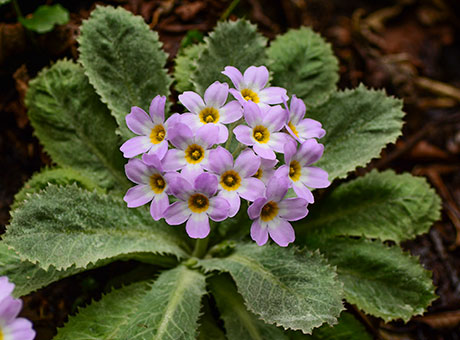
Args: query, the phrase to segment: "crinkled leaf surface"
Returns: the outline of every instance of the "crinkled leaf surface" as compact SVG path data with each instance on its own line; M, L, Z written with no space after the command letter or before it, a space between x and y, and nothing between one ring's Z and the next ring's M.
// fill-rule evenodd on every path
M334 55L331 46L317 33L313 32L310 28L302 27L302 28L288 31L287 33L278 36L270 45L267 51L268 57L270 61L270 69L273 74L273 85L284 87L288 90L289 95L295 94L299 98L303 99L307 106L317 105L325 101L332 91L336 90L336 84L339 78L338 73L338 63L337 59Z
M175 87L178 92L190 91L194 91L195 89L192 81L192 77L197 68L197 60L201 51L205 49L205 44L201 43L188 46L175 58L175 62L174 77L176 82Z
M227 257L202 260L198 263L207 271L215 270L229 272L235 281L239 292L243 297L248 309L266 322L293 329L299 329L306 333L310 333L314 327L318 327L324 323L334 324L343 307L341 302L343 291L333 268L328 265L324 258L317 253L312 253L307 251L297 252L294 247L284 248L271 244L260 247L255 244L239 244L233 253Z
M197 63L197 67L192 79L196 89L200 93L204 93L205 89L215 81L226 82L232 87L234 87L229 79L221 73L226 66L234 66L243 73L250 65L259 66L265 63L266 59L266 52L265 48L267 40L261 34L257 32L257 27L246 20L238 20L218 23L215 29L205 40L205 47L199 56Z
M389 143L393 143L401 133L403 121L402 101L386 95L384 91L367 90L362 84L357 88L333 93L326 102L307 111L306 116L320 121L327 133L320 141L325 147L324 156L315 165L328 171L330 180L346 177L349 172L360 166L365 166L371 159L379 156L381 150Z
M184 244L176 230L162 222L154 222L146 208L128 209L126 203L119 198L94 192L88 192L73 185L64 187L50 186L43 192L34 195L13 212L11 224L8 228L4 241L18 252L21 258L34 262L39 262L40 266L46 269L51 265L55 266L58 270L69 268L73 265L77 267L84 267L101 259L112 258L122 254L130 254L140 252L149 252L157 254L170 254L180 257L187 257L186 253L180 245Z
M291 332L290 337L291 340L372 340L372 338L365 328L351 313L343 312L340 317L337 324L331 327L330 325L326 325L314 330L312 335L305 335L299 332Z
M328 236L335 235L363 236L398 242L413 238L417 235L427 232L434 221L440 218L441 200L423 177L415 177L407 173L398 175L391 171L380 172L372 171L364 176L338 186L330 195L311 207L309 216L298 224L298 230L304 240L304 233L307 239L313 234L320 233Z
M55 340L117 339L142 340L146 339L165 340L191 340L196 338L197 323L200 310L200 301L205 292L205 276L182 265L174 269L163 272L158 278L153 285L143 282L134 284L114 291L102 297L102 299L81 310L76 316L70 318L69 322L63 328L59 329Z
M83 65L91 83L112 112L119 126L119 132L125 140L135 135L126 127L125 117L130 111L132 106L138 106L147 111L151 101L157 94L168 95L171 80L167 73L165 66L167 55L161 48L157 32L152 32L141 16L136 16L121 7L97 7L91 14L90 18L81 25L81 34L78 39L80 55L80 61Z
M288 339L283 330L272 325L268 324L257 318L254 314L247 310L242 296L238 293L231 277L227 275L220 275L212 277L209 281L211 291L214 297L222 319L223 319L225 326L227 338L230 340L239 340L243 339L252 340L286 340Z
M311 249L318 248L328 259L330 263L336 266L340 281L344 282L345 297L348 302L356 305L366 313L382 318L386 321L400 318L407 322L413 315L422 314L436 297L431 277L431 273L423 268L415 257L403 252L399 246L388 247L379 241L372 241L364 239L356 239L336 237L328 239L320 238L311 238L307 245Z
M124 160L119 149L120 142L115 133L116 123L106 107L99 99L84 73L82 67L70 61L59 61L50 68L41 72L38 77L30 82L30 86L26 96L26 103L28 107L28 114L36 135L54 161L62 166L72 167L86 177L91 179L102 187L111 188L115 186L119 189L128 184L123 168Z
M66 24L69 20L69 11L59 4L56 4L51 6L47 5L39 6L37 10L29 16L23 18L19 18L19 21L28 29L35 32L40 33L45 33L51 31L55 25L62 25Z

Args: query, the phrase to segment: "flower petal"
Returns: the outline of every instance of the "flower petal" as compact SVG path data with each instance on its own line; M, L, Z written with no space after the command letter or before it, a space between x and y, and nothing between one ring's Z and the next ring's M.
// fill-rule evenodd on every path
M259 92L259 96L260 102L268 104L277 104L282 103L283 99L287 97L287 93L285 89L280 87L269 87L264 89Z
M186 125L181 123L177 123L174 125L174 129L170 129L168 132L168 139L171 143L174 146L179 149L184 150L188 147L189 144L192 144L193 140L193 133L191 129Z
M205 107L205 105L202 98L196 93L192 91L185 91L184 93L178 96L179 101L191 112L197 114L199 114L201 110Z
M273 132L275 133L271 133L269 142L267 143L269 147L270 147L275 151L281 153L285 152L284 151L284 145L293 141L292 137L289 135L283 132Z
M243 80L243 76L239 70L232 66L227 66L221 73L225 75L230 78L230 79L237 90L240 90L240 84L241 84Z
M195 180L194 185L194 189L198 192L206 194L209 197L213 196L216 192L218 187L218 180L216 176L212 174L208 173L201 173Z
M272 149L271 149L269 145L265 144L254 143L253 148L256 154L261 157L265 159L268 159L272 160L276 159L276 156Z
M297 153L294 158L299 161L299 163L303 166L312 164L318 161L322 157L324 150L324 146L316 141L316 139L308 139L301 144Z
M0 307L0 317L2 321L2 323L4 322L8 324L9 323L15 319L19 313L22 307L22 300L13 298L11 295L7 295L1 302Z
M221 144L226 142L228 138L228 134L229 134L227 127L225 125L218 123L217 124L213 124L218 127L218 136L216 145L217 144Z
M289 186L289 181L287 178L274 176L268 183L267 186L266 193L266 197L268 201L273 201L278 202L282 200L286 194L288 190Z
M255 67L257 66L251 66L245 70L243 77L243 81L246 86L251 89L258 91L263 88L267 84L269 76L269 72L265 66Z
M263 120L263 115L259 106L251 101L247 101L249 102L245 102L243 106L244 110L244 116L245 120L250 127L254 127L254 126L262 124Z
M153 155L157 156L160 160L164 158L165 155L168 150L168 142L165 140L164 140L158 144L153 144L147 154L149 155Z
M271 107L265 112L264 112L262 124L268 128L270 132L273 132L281 130L287 122L288 112L279 105Z
M298 123L296 126L297 132L299 137L303 139L314 138L323 138L326 133L326 132L322 127L321 123L317 121L312 119L306 118Z
M211 149L209 153L209 166L210 170L219 175L233 167L233 158L230 152L226 149L220 146L215 149Z
M284 154L285 164L290 164L292 158L296 152L297 150L297 143L293 140L291 138L286 144L285 142L283 150Z
M180 118L182 115L178 113L174 113L168 118L164 124L163 124L166 129L167 130L172 127L177 123L180 122ZM166 137L164 138L167 138L167 134Z
M229 89L229 91L238 102L242 105L247 102L243 97L240 92L234 89Z
M135 133L139 135L149 135L154 126L154 124L148 114L142 109L135 106L131 108L131 112L125 117L126 123L129 129Z
M154 197L154 193L151 189L149 185L139 184L129 189L123 198L129 208L139 207L149 202Z
M237 191L240 196L245 199L252 202L259 198L264 196L265 188L265 184L260 180L259 179L250 177L251 178L247 178L243 179L240 187Z
M255 143L252 137L252 129L249 127L245 125L239 125L233 129L233 133L238 141L243 144L251 146Z
M233 100L226 104L226 105L219 109L220 118L220 122L226 124L234 122L238 120L242 117L243 113L243 109L241 105L237 100Z
M301 219L307 216L308 212L307 206L308 202L304 199L300 198L287 198L278 203L279 210L278 215L283 219L290 221L296 221Z
M192 214L186 202L178 201L179 202L175 202L168 207L164 213L164 217L166 221L169 225L179 225L185 222L190 216Z
M183 201L187 201L192 193L194 192L194 189L192 184L182 176L177 176L169 183L170 191L174 196Z
M299 181L295 182L293 182L293 189L297 196L304 199L309 203L311 204L314 203L314 197L312 193L304 184Z
M164 217L164 213L165 211L169 206L169 201L168 196L165 192L161 194L157 195L156 194L152 201L150 208L150 213L152 217L155 221L157 221Z
M259 157L255 155L253 151L248 149L240 153L240 154L235 161L234 169L240 176L245 177L253 176L257 171L260 167L261 161Z
M290 243L294 242L295 238L295 233L292 225L288 222L279 218L272 220L269 225L268 232L273 241L282 247L286 247Z
M267 202L268 201L265 197L261 197L261 198L256 199L253 204L249 206L248 211L248 215L252 221L260 217L261 211L263 207Z
M290 108L289 117L289 121L293 122L292 123L292 124L297 125L300 121L305 115L306 111L306 107L303 101L304 100L298 99L294 94L291 98Z
M186 162L185 157L185 152L181 150L175 149L169 149L163 159L163 167L165 171L175 171L181 169L185 166Z
M206 213L199 213L201 214L192 213L186 224L186 231L190 238L196 238L201 239L207 237L210 231L209 219Z
M4 276L1 276L0 279L0 302L1 304L3 300L13 292L15 286L13 283L9 282L8 277Z
M131 138L124 143L120 148L120 151L122 151L125 158L131 158L136 156L142 153L146 152L151 148L152 144L150 141L149 137L145 136L138 136Z
M229 206L228 217L233 217L237 214L239 210L241 205L241 201L240 197L237 192L233 191L231 191L221 190L218 195L217 197L220 197L224 199L228 202Z
M224 105L227 99L228 95L228 91L229 87L227 83L221 83L216 81L207 88L204 94L204 101L207 107L213 107L218 109Z
M196 132L195 138L195 142L200 144L201 145L206 149L208 149L217 143L219 135L219 128L214 124L206 124L199 128Z
M155 124L162 124L164 121L165 115L164 111L166 99L166 96L157 95L152 101L149 108L150 117Z
M5 340L7 339L34 340L36 333L33 329L32 323L28 320L24 318L17 318L11 323L6 326L4 330L5 332L4 336Z
M131 158L125 166L125 173L129 180L137 184L148 184L150 177L155 170L153 166L149 168L149 166L139 159L135 158Z
M260 246L264 245L268 240L268 229L261 226L258 220L257 220L252 223L251 228L250 235L251 233L251 238Z
M217 222L221 221L225 219L229 216L230 205L226 198L216 196L211 198L209 203L210 205L207 212L209 216L213 221L217 221Z
M330 182L328 179L328 173L324 170L320 168L316 167L306 167L302 169L302 174L300 180L304 184L312 188L325 188L329 186Z

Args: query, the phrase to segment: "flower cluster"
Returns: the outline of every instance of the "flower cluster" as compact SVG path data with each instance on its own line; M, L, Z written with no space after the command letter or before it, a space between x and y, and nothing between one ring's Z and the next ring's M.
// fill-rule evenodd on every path
M0 340L31 340L35 338L35 332L32 328L32 323L28 320L24 318L19 318L17 317L22 307L22 300L13 298L11 295L14 289L14 284L9 282L7 276L0 276Z
M195 92L187 91L179 96L179 100L189 112L181 114L175 113L165 121L165 96L156 96L152 101L148 114L139 107L133 107L126 119L127 126L138 136L131 138L120 147L126 158L130 158L125 168L127 177L137 185L128 190L124 198L129 207L137 207L150 202L150 211L154 221L164 218L169 225L179 225L185 222L188 235L193 238L206 238L210 231L209 219L218 222L236 215L240 208L242 199L249 201L248 216L252 220L251 237L260 245L266 244L269 235L279 246L286 246L295 240L294 231L289 221L299 220L308 214L307 204L315 202L310 188L326 188L329 184L327 172L311 165L321 158L324 147L316 141L326 134L320 123L304 117L306 112L305 104L293 94L288 107L288 97L285 89L278 87L267 87L269 75L267 68L251 66L243 73L228 65L222 73L230 79L235 88L229 88L228 84L216 81L207 88L203 98ZM284 164L278 164L277 154L284 154ZM293 197L285 198L291 188ZM229 92L235 100L228 100ZM171 195L175 199L171 205Z

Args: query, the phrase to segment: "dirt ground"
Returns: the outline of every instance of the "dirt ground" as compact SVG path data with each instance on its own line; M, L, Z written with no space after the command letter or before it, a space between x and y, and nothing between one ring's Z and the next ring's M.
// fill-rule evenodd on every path
M425 267L433 272L433 278L439 297L424 316L414 318L406 324L400 322L384 323L378 319L367 316L349 306L377 339L401 340L405 339L460 340L460 88L460 2L456 0L347 0L278 0L269 2L261 0L222 1L215 0L179 1L160 0L76 1L37 1L19 0L23 14L32 13L39 4L59 2L71 12L69 24L57 27L50 33L39 35L28 32L19 24L12 5L0 6L0 161L0 234L9 220L9 208L14 195L34 172L47 165L52 165L48 156L43 153L29 123L23 101L29 79L34 78L40 69L58 59L78 57L76 40L80 24L97 4L119 5L143 17L152 28L158 31L169 57L168 67L173 68L172 61L186 32L193 29L205 33L210 31L219 19L245 17L256 23L263 34L271 39L290 28L306 25L321 33L332 45L340 61L340 88L355 87L361 82L370 87L383 88L390 94L404 99L406 116L403 137L383 151L381 159L373 161L367 168L358 170L361 174L372 168L384 169L392 168L399 172L407 171L417 175L426 176L443 200L442 220L436 223L428 234L403 244L411 253L418 256ZM38 332L37 340L51 339L57 326L62 326L70 313L97 296L97 292L108 285L108 277L114 278L135 267L133 262L118 263L68 279L63 280L24 298L25 304L23 315L33 321Z

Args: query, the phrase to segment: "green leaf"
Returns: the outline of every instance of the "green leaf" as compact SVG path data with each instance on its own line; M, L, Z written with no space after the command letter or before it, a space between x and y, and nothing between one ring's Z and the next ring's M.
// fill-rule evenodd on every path
M53 30L55 25L63 25L68 23L69 19L69 11L63 7L59 3L51 6L45 5L39 6L37 10L29 16L23 18L19 18L19 20L23 26L32 31L39 33L45 33Z
M235 281L239 292L244 298L247 308L266 322L279 325L285 328L299 329L306 333L310 333L314 327L318 327L324 323L334 324L343 307L341 302L343 290L335 272L319 254L305 251L298 252L292 247L286 249L273 245L267 245L260 247L255 244L239 244L231 255L225 258L218 258L201 260L200 265L207 271L217 270L229 272Z
M236 20L238 21L219 22L214 31L205 40L205 48L199 56L197 63L197 68L193 75L193 82L198 92L203 94L207 87L216 81L231 83L230 79L221 73L226 66L234 66L242 72L251 65L258 66L264 64L266 60L266 55L265 48L267 41L261 34L257 32L257 27L246 20Z
M338 324L337 324L332 327L328 325L325 325L313 331L313 335L304 335L299 332L293 333L291 336L291 340L372 340L372 338L363 325L350 313L345 312L340 315Z
M142 282L116 290L106 295L99 301L82 310L75 316L71 318L64 328L59 329L55 340L120 339L141 340L145 339L166 340L191 340L196 338L197 323L200 310L200 301L205 292L205 277L197 272L182 266L162 273L152 286Z
M313 234L320 233L327 236L338 235L362 236L384 240L391 240L398 243L404 240L411 239L420 234L426 233L434 222L440 218L441 200L423 177L415 177L409 174L396 175L393 171L378 172L374 170L364 176L339 186L328 196L313 206L308 217L301 222L300 233L305 234L307 239Z
M53 184L62 186L69 185L74 183L78 186L89 191L97 190L102 191L91 179L84 176L82 174L71 168L45 168L35 174L26 182L21 190L15 195L13 204L10 210L13 210L25 201L30 194L36 193L46 188L49 184Z
M210 339L215 340L227 340L227 339L222 329L219 327L218 322L213 315L213 311L210 306L206 295L203 299L203 303L202 314L199 320L200 325L198 331L199 334L197 340L208 340Z
M90 18L81 25L81 34L78 39L80 55L80 61L83 65L91 83L112 112L119 126L119 132L125 140L135 135L128 128L125 121L125 117L130 111L132 106L138 106L147 111L152 99L157 95L168 95L171 80L167 73L165 66L167 55L161 48L157 32L152 32L141 16L136 16L121 7L116 8L99 6L91 13Z
M182 51L175 59L175 63L174 76L176 82L175 89L179 92L192 91L194 90L194 86L192 82L192 76L197 68L197 64L196 60L198 59L200 53L204 48L205 44L195 44L189 46Z
M228 275L220 275L212 277L209 281L210 287L217 304L222 319L224 320L227 338L230 340L284 340L288 339L283 330L272 325L267 324L260 320L245 307L243 298L236 290L235 285L232 280Z
M426 270L419 264L417 259L402 251L399 246L389 247L378 241L371 241L363 239L337 238L327 239L316 238L309 239L308 248L313 249L318 248L328 258L329 262L337 267L339 279L344 285L346 300L366 312L375 316L380 317L387 321L400 318L407 322L412 316L423 313L426 309L436 298L430 272Z
M21 258L37 263L46 270L51 264L59 270L68 268L74 265L78 267L84 267L101 259L112 258L124 254L130 254L142 252L158 254L170 254L182 258L188 256L180 245L185 245L175 229L161 222L154 222L146 208L128 209L124 201L117 197L86 191L73 185L65 187L50 186L44 191L33 196L13 212L11 224L7 230L4 241L18 252Z
M10 0L0 0L0 6L8 3L12 1Z
M119 149L119 139L115 134L116 124L105 105L101 103L80 66L70 61L59 61L50 68L41 72L38 77L30 82L30 86L26 96L26 103L29 109L28 114L37 136L47 152L55 162L64 167L71 167L100 186L107 188L115 187L119 190L129 185L124 173L123 166L125 162Z
M336 84L339 78L338 73L338 63L337 59L334 55L330 44L326 42L318 33L313 32L310 28L304 27L294 30L290 30L286 33L277 37L271 44L267 51L268 56L270 60L270 69L273 73L273 85L281 86L287 89L289 94L294 94L299 98L303 99L307 106L312 106L320 104L326 100L332 92L336 90Z
M311 109L307 114L308 117L320 121L327 133L321 140L325 147L324 156L315 165L328 171L330 180L346 177L349 172L360 166L365 166L371 159L379 156L381 150L389 143L393 143L401 133L403 112L401 100L386 96L384 91L369 90L362 85L355 89L333 93L326 102L319 106Z

